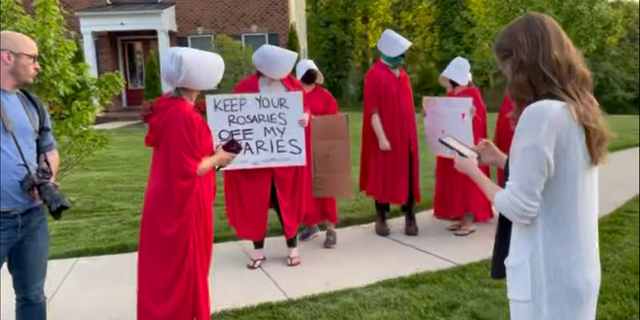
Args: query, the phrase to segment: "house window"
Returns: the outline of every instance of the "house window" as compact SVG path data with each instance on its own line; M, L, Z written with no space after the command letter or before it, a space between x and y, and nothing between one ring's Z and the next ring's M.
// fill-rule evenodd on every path
M212 52L213 50L213 45L214 37L211 35L194 35L188 37L188 46L195 49Z
M262 45L270 43L269 42L268 34L264 33L260 33L258 34L243 34L242 37L242 41L245 46L251 46L254 51L261 47Z

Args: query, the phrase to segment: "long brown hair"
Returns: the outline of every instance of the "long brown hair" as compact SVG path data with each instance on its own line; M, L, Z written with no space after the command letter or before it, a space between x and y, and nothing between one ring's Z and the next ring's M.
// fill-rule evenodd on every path
M533 12L524 15L516 19L503 29L499 35L494 48L497 61L508 74L509 81L508 92L515 106L512 117L517 118L533 100L545 94L551 94L563 99L578 123L585 128L586 142L592 165L598 165L605 161L608 151L608 143L611 136L599 104L593 95L593 85L591 75L581 52L577 49L559 24L548 15Z

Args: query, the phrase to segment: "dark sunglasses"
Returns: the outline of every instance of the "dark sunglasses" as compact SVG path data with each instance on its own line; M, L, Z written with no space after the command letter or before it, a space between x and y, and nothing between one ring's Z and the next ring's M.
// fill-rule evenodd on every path
M1 51L6 51L17 57L23 56L29 58L34 64L38 62L38 57L39 56L25 53L11 51L11 50L4 49Z

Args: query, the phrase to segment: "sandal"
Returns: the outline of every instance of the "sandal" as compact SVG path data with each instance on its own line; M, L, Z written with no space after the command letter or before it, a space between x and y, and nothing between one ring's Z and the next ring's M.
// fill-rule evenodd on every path
M451 224L446 228L446 230L451 231L456 231L460 230L461 226L461 224L460 222L456 222Z
M469 229L465 228L461 228L453 233L455 234L453 235L462 237L467 236L474 233L477 230L474 228Z
M259 269L264 261L266 261L266 257L263 257L259 259L250 259L249 263L247 266L248 269L252 270Z
M299 256L288 256L287 259L287 266L292 267L294 267L300 265L301 261L300 262Z

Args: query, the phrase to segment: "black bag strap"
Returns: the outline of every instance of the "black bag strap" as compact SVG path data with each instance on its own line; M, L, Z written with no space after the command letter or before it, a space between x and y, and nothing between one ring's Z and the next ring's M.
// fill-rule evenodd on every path
M18 141L14 133L14 129L13 124L9 118L7 114L4 106L0 100L0 117L3 125L10 135L18 151L24 166L30 176L32 173L30 168ZM31 113L28 109L28 105L25 104L25 101L20 100L25 108L25 113L26 111L31 121L32 116L30 116ZM40 150L40 136L37 134L36 137L36 146L38 153ZM34 125L34 130L37 133L38 130L35 126L35 122L33 120L31 125Z
M25 89L20 89L17 94L20 101L32 125L34 132L36 135L36 151L39 156L41 153L41 141L43 141L45 134L50 131L45 122L46 117L45 110L45 105L43 101ZM13 136L14 132L13 124L7 115L3 105L2 106L2 121L7 131ZM33 111L30 105L34 106L36 110L37 120L34 116Z
M46 125L45 121L46 117L45 111L46 109L44 102L36 96L24 89L20 89L19 92L21 96L25 98L29 101L31 105L35 106L37 112L38 120L37 127L35 126L35 122L32 118L32 113L27 113L30 115L30 119L35 128L37 128L38 136L40 137L46 133L50 130Z

